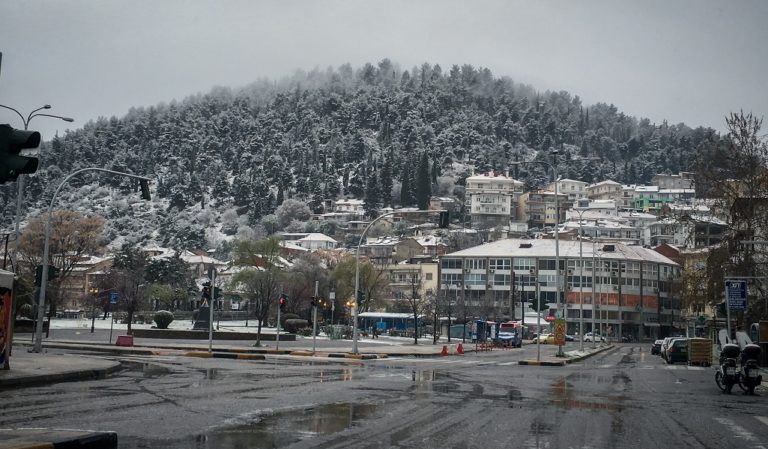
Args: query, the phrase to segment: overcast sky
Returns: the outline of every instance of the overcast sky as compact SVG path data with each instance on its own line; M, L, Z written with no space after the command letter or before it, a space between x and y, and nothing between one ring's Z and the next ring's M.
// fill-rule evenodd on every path
M0 77L0 104L11 106L25 114L46 103L53 106L49 113L75 117L73 124L43 117L32 120L30 128L42 131L44 140L68 128L78 128L100 116L123 116L131 106L147 106L178 99L219 86L239 87L263 77L278 78L300 69L335 67L348 62L355 67L389 58L404 69L426 62L440 64L446 71L453 63L489 67L496 76L506 76L539 89L567 90L588 104L608 101L629 115L724 130L724 115L742 109L763 116L768 113L768 1L660 0L625 1L607 0L554 1L348 0L331 1L191 0L1 0L0 5L0 51L3 55ZM0 122L23 127L18 116L0 108Z

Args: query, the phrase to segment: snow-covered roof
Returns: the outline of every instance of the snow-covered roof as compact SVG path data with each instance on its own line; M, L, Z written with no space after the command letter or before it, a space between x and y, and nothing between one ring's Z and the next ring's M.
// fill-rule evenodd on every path
M298 241L324 241L328 242L337 243L338 242L334 239L324 234L320 233L310 233Z
M600 186L608 185L615 186L621 186L621 184L612 180L606 180L588 186L588 188L592 188Z
M552 239L506 239L489 243L447 254L441 258L460 257L554 257L556 241ZM614 246L614 251L602 251L603 243L595 245L582 245L583 256L590 259L593 254L593 248L596 254L605 259L614 259L643 261L677 265L674 261L653 250L639 246L629 245L619 242L613 242L609 244ZM560 240L559 245L559 254L561 258L579 258L579 241L566 241Z

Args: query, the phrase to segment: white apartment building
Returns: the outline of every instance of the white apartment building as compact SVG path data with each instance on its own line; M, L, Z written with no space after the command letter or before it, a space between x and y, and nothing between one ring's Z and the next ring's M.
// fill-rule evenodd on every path
M623 186L619 183L611 180L608 180L587 186L585 189L587 197L591 199L607 199L620 200L623 193Z
M561 179L557 184L558 193L568 195L568 200L572 202L586 197L586 188L588 184L586 182L569 179ZM548 192L549 191L555 192L555 183L550 183L547 187Z
M471 176L466 179L466 195L474 229L487 229L499 226L509 226L511 221L519 221L519 215L517 208L517 197L523 192L523 183L507 176L490 174Z

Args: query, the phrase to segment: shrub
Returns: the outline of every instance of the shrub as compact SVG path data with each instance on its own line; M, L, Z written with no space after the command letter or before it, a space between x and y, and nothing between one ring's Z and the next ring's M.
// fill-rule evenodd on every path
M288 319L284 321L284 327L287 332L292 333L296 333L300 329L308 327L308 321L303 319Z
M163 310L155 312L154 318L154 322L156 323L158 329L167 329L170 324L174 320L174 316L172 312Z
M300 319L300 316L296 314L292 313L282 313L280 319L281 325L284 329L286 325L286 321L294 319Z
M298 329L298 330L296 333L301 336L307 337L312 336L312 328L308 327L303 327L305 328Z

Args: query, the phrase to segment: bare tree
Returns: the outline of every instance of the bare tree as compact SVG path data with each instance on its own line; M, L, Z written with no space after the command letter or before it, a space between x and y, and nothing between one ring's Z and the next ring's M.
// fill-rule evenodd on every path
M98 216L86 217L78 212L61 210L52 212L49 240L49 260L46 264L59 270L56 279L51 280L48 290L49 310L50 316L54 316L57 310L65 300L62 287L71 273L74 267L84 255L98 253L101 249L102 235L104 224L104 219ZM45 224L48 218L47 213L33 218L23 231L19 245L19 265L24 276L32 279L37 266L42 264L45 234Z

